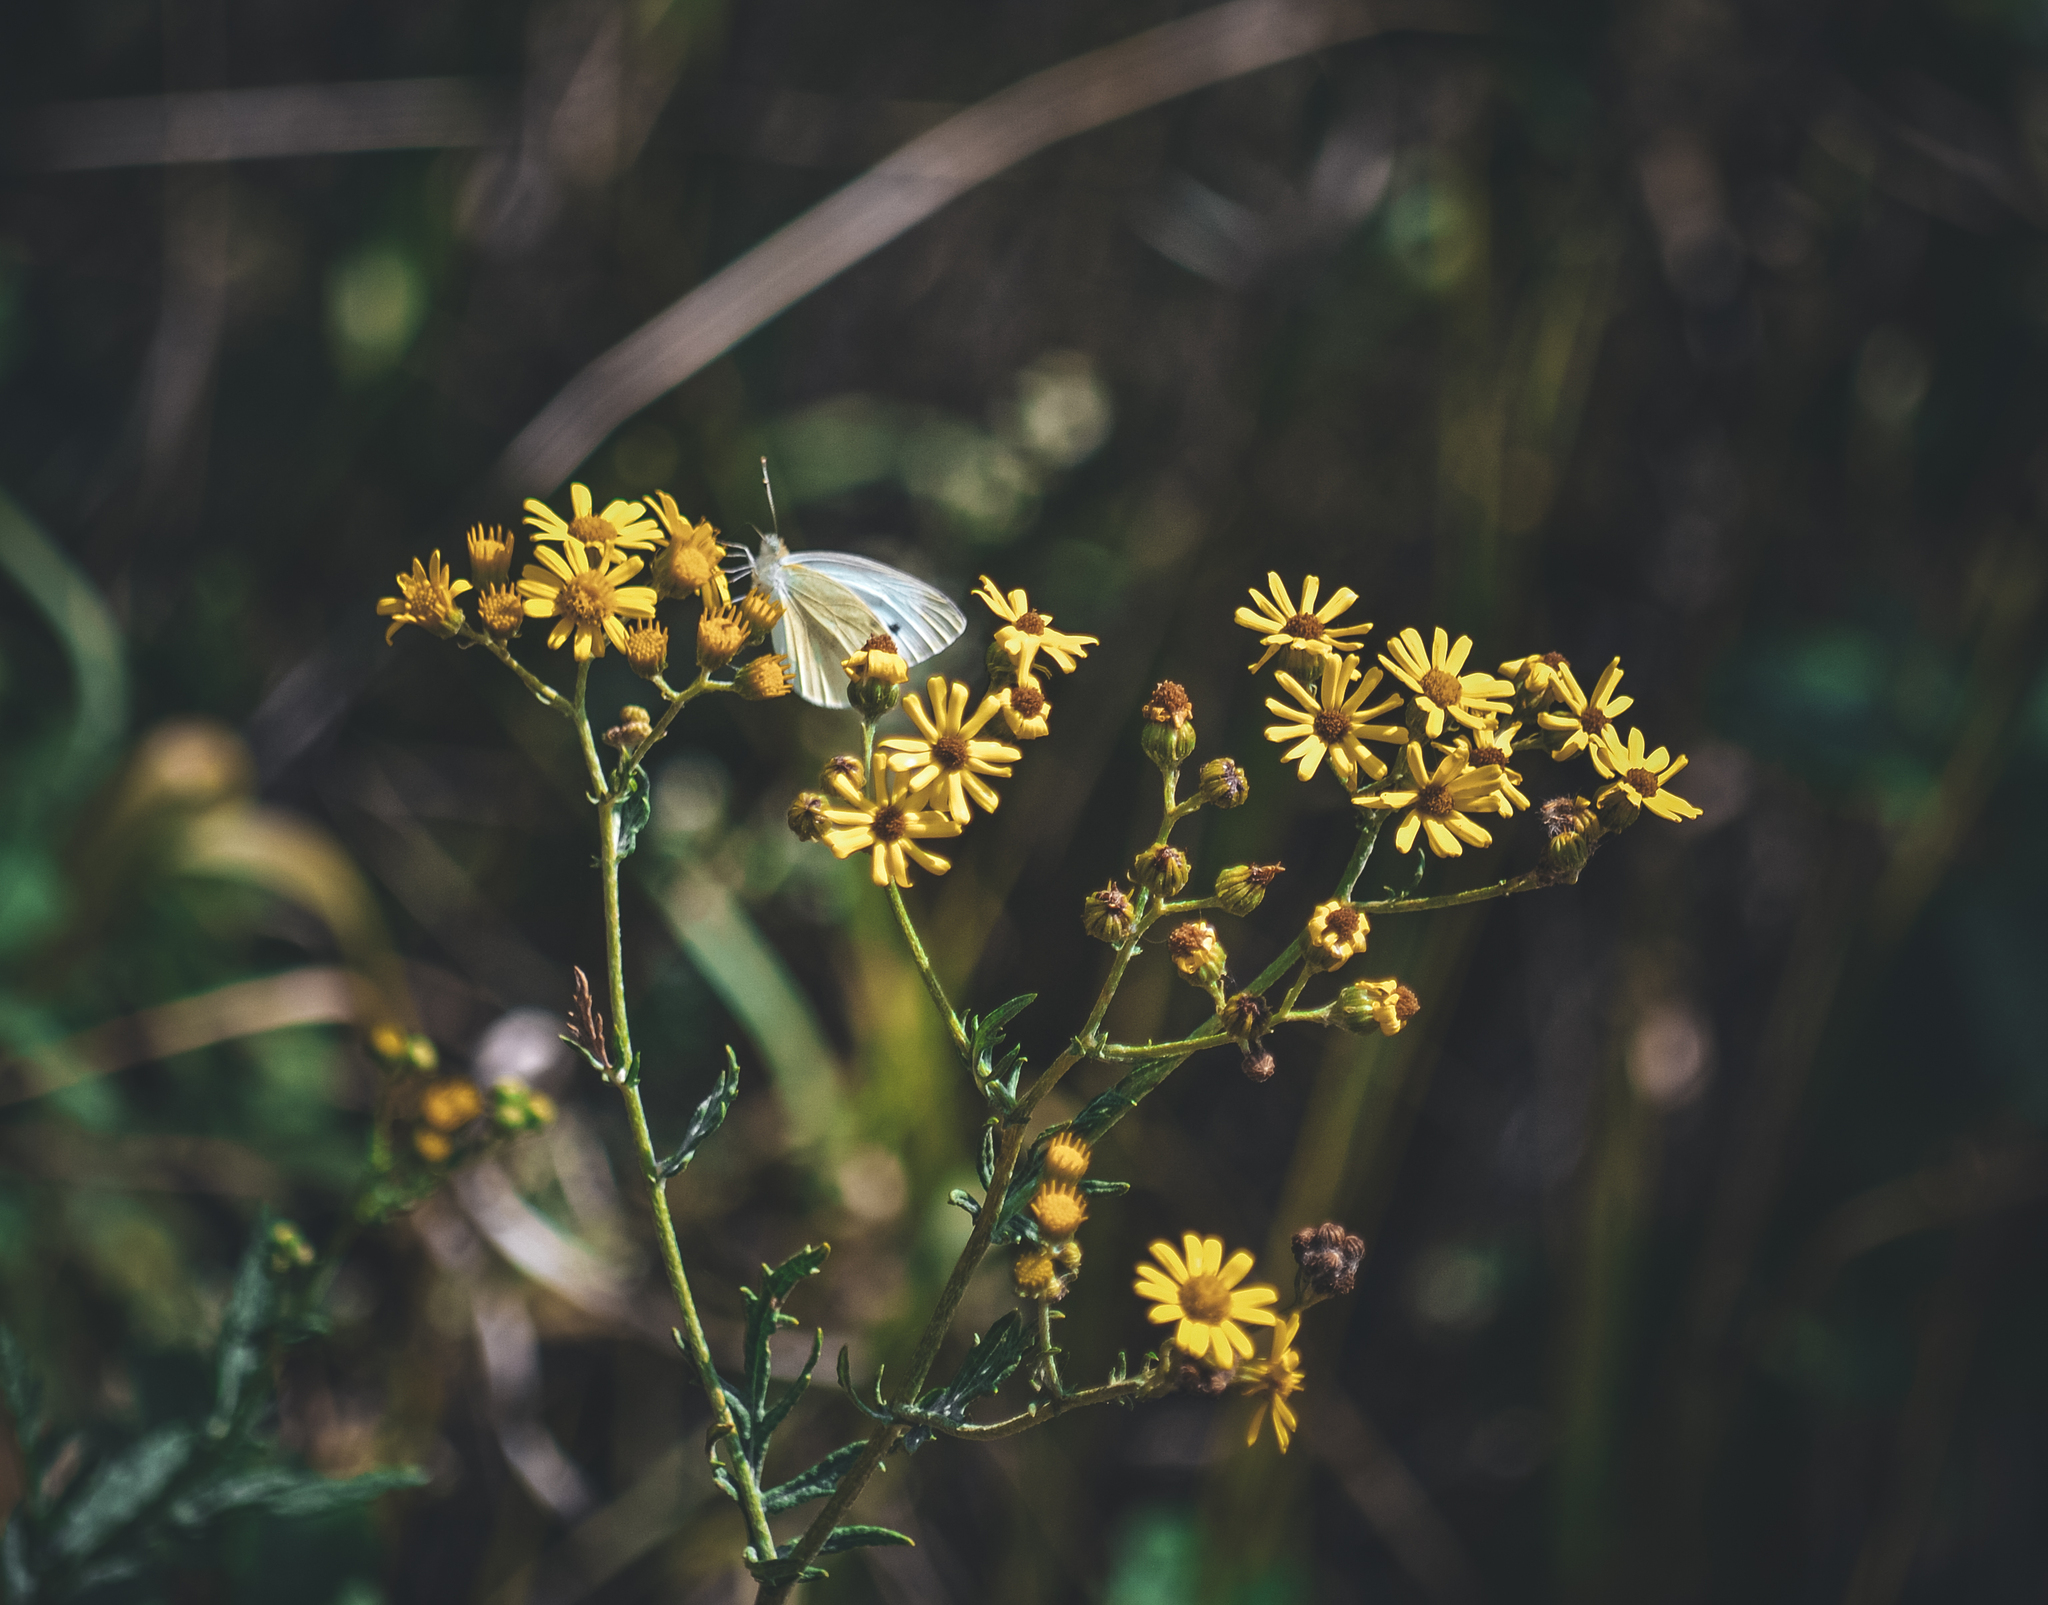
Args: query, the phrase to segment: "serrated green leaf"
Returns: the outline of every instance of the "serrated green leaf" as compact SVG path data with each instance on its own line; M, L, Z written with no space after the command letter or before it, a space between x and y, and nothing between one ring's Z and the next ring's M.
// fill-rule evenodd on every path
M634 852L639 837L651 818L652 798L644 770L636 766L629 780L627 792L613 807L613 821L617 860L623 861Z
M247 1381L260 1370L263 1357L261 1343L275 1319L277 1308L276 1281L270 1266L272 1216L267 1209L259 1211L255 1227L245 1248L227 1304L216 1349L216 1402L207 1430L216 1437L228 1433L242 1409Z
M157 1501L189 1463L197 1443L196 1433L184 1424L162 1426L99 1466L64 1506L50 1534L52 1552L67 1560L81 1560L97 1551L107 1540Z
M776 1331L800 1324L780 1310L781 1303L801 1280L820 1271L830 1253L829 1244L808 1245L773 1269L765 1266L762 1290L741 1289L746 1315L744 1343L746 1415L752 1425L742 1433L748 1459L758 1472L767 1447L768 1428L762 1425L769 1411L767 1396L771 1365L770 1341Z
M859 1547L915 1546L915 1541L906 1535L880 1526L864 1525L851 1525L835 1528L820 1549L823 1554L843 1553Z
M895 1419L888 1410L880 1406L880 1375L879 1370L874 1388L876 1402L873 1406L862 1396L861 1391L851 1378L848 1349L843 1345L838 1356L836 1369L838 1381L842 1390L855 1406L872 1419L883 1422L891 1422Z
M679 1146L672 1155L657 1162L657 1176L665 1180L681 1172L692 1159L697 1148L720 1128L736 1098L739 1087L739 1069L734 1049L727 1045L728 1067L720 1073L714 1088L696 1107Z
M754 1435L764 1455L772 1435L807 1388L813 1372L822 1352L822 1329L814 1329L813 1347L810 1355L797 1377L779 1399L760 1416Z
M1003 1028L1036 999L1036 994L1027 994L1010 1000L978 1018L970 1014L964 1017L963 1026L968 1034L973 1073L977 1084L990 1104L1004 1114L1014 1107L1017 1084L1024 1065L1022 1051L1014 1046L1004 1051Z
M772 1514L832 1493L843 1475L866 1448L866 1442L858 1440L842 1446L797 1476L762 1492L762 1500L765 1512Z

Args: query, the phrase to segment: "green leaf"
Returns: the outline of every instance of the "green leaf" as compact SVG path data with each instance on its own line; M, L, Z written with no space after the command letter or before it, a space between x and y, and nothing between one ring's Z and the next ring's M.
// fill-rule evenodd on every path
M0 1579L4 1579L7 1599L15 1605L26 1605L35 1598L36 1591L35 1578L29 1567L26 1554L25 1521L13 1518L0 1536Z
M822 1329L815 1329L811 1354L797 1377L777 1402L769 1406L759 1419L756 1435L764 1451L772 1433L777 1429L806 1389L822 1351Z
M830 1254L829 1244L809 1245L774 1268L766 1267L762 1290L741 1289L746 1308L744 1392L747 1418L753 1425L742 1433L748 1457L757 1472L768 1445L767 1396L770 1373L770 1341L777 1330L800 1324L781 1310L781 1303L802 1279L818 1272Z
M837 1376L841 1389L857 1408L872 1419L885 1423L894 1422L894 1415L882 1404L880 1393L881 1379L879 1369L874 1387L874 1403L870 1404L862 1395L861 1391L851 1378L848 1350L843 1345L837 1360Z
M963 1028L968 1035L974 1078L989 1103L1005 1114L1015 1105L1017 1086L1025 1062L1021 1050L1013 1046L1004 1052L1004 1027L1035 1000L1036 993L1013 998L980 1018L970 1014L963 1017Z
M1083 1194L1095 1196L1113 1196L1128 1193L1131 1184L1125 1181L1095 1178L1082 1180L1078 1185L1079 1189Z
M991 1122L984 1126L978 1154L977 1167L982 1186L986 1189L993 1184L997 1160L997 1123Z
M262 1364L261 1340L275 1320L277 1305L276 1283L270 1268L270 1211L261 1210L242 1257L224 1314L216 1352L216 1405L206 1428L211 1435L220 1437L230 1430L242 1405L245 1386Z
M765 1512L772 1514L832 1493L843 1475L866 1448L865 1441L857 1440L839 1448L797 1476L762 1492L762 1500Z
M1005 1315L978 1341L951 1382L941 1388L930 1390L917 1400L917 1409L950 1424L964 1423L969 1406L978 1398L995 1393L1018 1367L1031 1343L1031 1336L1017 1311ZM932 1436L931 1428L914 1428L901 1440L906 1454L922 1447Z
M980 1202L965 1191L957 1188L950 1192L947 1201L951 1205L961 1209L973 1217L978 1217L980 1209Z
M800 1568L783 1558L765 1562L754 1559L753 1551L749 1548L746 1552L748 1569L757 1581L767 1586L783 1586L798 1582L822 1579L829 1575L825 1568L809 1565ZM793 1542L783 1548L793 1549Z
M880 1526L864 1525L851 1525L834 1529L821 1548L821 1553L828 1554L841 1553L861 1547L906 1546L915 1547L915 1541L906 1535Z
M17 1439L25 1453L30 1451L42 1432L42 1388L12 1330L0 1324L0 1395L14 1423Z
M735 1051L728 1045L728 1067L721 1072L713 1089L694 1111L681 1142L675 1153L657 1163L657 1176L664 1180L681 1172L692 1159L697 1148L719 1129L737 1095L739 1087L739 1072Z
M644 769L636 766L630 778L626 794L613 806L613 819L617 861L623 861L634 852L639 837L651 818L652 800Z
M174 1423L157 1429L97 1468L66 1505L51 1534L52 1551L64 1559L78 1560L90 1555L158 1499L190 1461L199 1439L189 1426Z
M237 1472L215 1478L179 1498L169 1508L170 1521L184 1528L198 1528L233 1509L260 1508L277 1517L308 1517L360 1505L393 1490L418 1486L430 1479L419 1468L390 1468L339 1480L288 1467L272 1466Z

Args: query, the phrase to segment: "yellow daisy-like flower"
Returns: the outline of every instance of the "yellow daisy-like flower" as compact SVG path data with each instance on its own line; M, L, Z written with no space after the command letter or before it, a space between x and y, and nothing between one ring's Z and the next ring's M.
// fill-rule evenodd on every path
M659 595L671 597L697 595L707 610L722 607L731 601L728 583L720 565L726 555L726 547L717 540L717 531L707 520L694 522L682 513L669 492L656 492L654 511L668 535L666 543L650 561L649 578Z
M962 826L941 812L915 809L912 788L896 784L887 765L874 765L872 793L864 793L849 773L833 772L829 782L839 806L825 808L822 817L829 827L820 839L841 860L865 849L872 852L872 878L874 885L909 887L908 864L912 860L933 874L946 874L951 863L918 845L921 839L959 835Z
M1501 772L1496 765L1470 767L1470 753L1455 749L1445 755L1433 773L1429 771L1419 743L1411 743L1403 750L1412 783L1410 787L1358 795L1352 800L1359 806L1388 810L1406 809L1395 838L1397 851L1409 852L1418 833L1425 834L1430 850L1438 857L1461 856L1464 844L1482 848L1492 845L1490 833L1466 816L1472 812L1499 812L1495 796Z
M1182 1254L1162 1240L1149 1245L1157 1264L1139 1262L1134 1290L1155 1305L1146 1315L1155 1324L1177 1323L1174 1344L1191 1355L1211 1354L1216 1365L1228 1367L1253 1353L1253 1345L1242 1325L1275 1325L1278 1317L1270 1307L1280 1296L1268 1285L1239 1286L1254 1264L1253 1255L1242 1249L1225 1260L1222 1239L1185 1233Z
M971 817L970 799L988 813L995 810L1000 799L982 776L1009 777L1012 764L1021 757L1020 749L994 741L976 739L984 726L1002 709L997 696L985 696L971 718L966 715L970 686L935 674L926 683L931 706L929 714L916 692L905 696L902 705L920 732L919 738L888 737L879 744L890 753L889 767L909 776L909 791L915 798L937 801L941 811L963 826Z
M1052 630L1050 616L1031 608L1025 589L1014 589L1005 596L985 574L975 595L1007 623L995 633L994 642L1010 657L1012 669L1020 681L1031 673L1037 654L1043 652L1065 672L1073 672L1076 660L1087 657L1086 647L1099 644L1099 638Z
M463 614L454 599L473 588L468 580L455 580L437 549L425 565L414 557L410 574L402 572L395 576L400 596L380 599L375 608L378 615L392 619L385 639L389 645L400 628L408 624L417 625L445 638L458 634L463 624Z
M1438 751L1448 752L1461 748L1467 749L1469 764L1473 766L1493 765L1501 770L1501 778L1498 785L1499 812L1503 817L1511 817L1514 811L1527 809L1531 806L1528 798L1519 789L1523 777L1511 767L1515 736L1521 727L1520 721L1491 732L1477 731L1469 742L1462 736L1450 744L1438 744Z
M1310 574L1302 582L1300 607L1295 606L1278 572L1268 572L1270 596L1251 589L1252 608L1240 607L1234 617L1237 624L1259 633L1264 654L1248 668L1256 673L1279 652L1296 648L1331 659L1358 644L1353 638L1370 634L1372 622L1333 627L1333 621L1359 599L1349 587L1340 587L1317 609L1316 604L1320 579Z
M1617 655L1601 673L1590 696L1582 690L1568 665L1560 668L1552 692L1566 711L1545 711L1538 716L1538 725L1545 730L1568 733L1568 737L1551 755L1559 762L1597 742L1608 726L1634 703L1632 697L1613 695L1624 672Z
M1462 636L1452 643L1443 627L1436 628L1427 652L1419 631L1410 627L1388 641L1388 652L1378 660L1416 695L1416 706L1426 717L1426 734L1432 741L1442 734L1446 715L1473 730L1489 728L1499 716L1511 711L1508 704L1496 699L1513 694L1510 683L1482 673L1461 674L1472 647L1471 637Z
M1029 740L1042 738L1049 733L1049 714L1052 706L1035 678L1024 678L996 693L1004 721L1014 739Z
M1552 652L1533 654L1500 664L1499 673L1527 695L1531 707L1539 707L1552 696L1559 672L1569 666L1562 653Z
M557 649L573 636L575 658L579 663L604 656L607 641L624 651L626 645L625 619L650 620L655 616L656 594L651 587L625 584L641 571L641 560L630 556L605 567L594 567L582 541L572 539L558 553L551 548L535 547L536 562L525 566L519 586L527 617L555 619L546 644Z
M1282 722L1266 728L1266 738L1277 743L1295 742L1282 756L1283 761L1299 760L1297 774L1302 781L1310 780L1326 755L1346 789L1355 789L1360 771L1375 781L1387 773L1386 764L1361 744L1365 740L1405 744L1409 734L1403 725L1372 723L1375 718L1399 706L1404 699L1396 692L1367 707L1363 706L1384 678L1380 669L1366 671L1348 698L1344 690L1358 673L1356 656L1339 659L1333 654L1322 661L1319 698L1284 669L1276 673L1277 686L1295 699L1298 707L1267 697L1265 707Z
M583 484L572 484L570 490L573 513L567 521L538 499L529 499L525 505L534 540L556 540L571 548L579 544L611 561L620 550L633 551L652 549L661 543L661 534L655 522L647 518L645 504L614 499L599 513L594 513L591 494Z
M1279 1451L1285 1454L1298 1419L1288 1399L1302 1388L1305 1379L1299 1365L1299 1356L1292 1346L1299 1327L1300 1315L1291 1315L1274 1328L1268 1359L1248 1361L1237 1368L1237 1386L1258 1400L1246 1437L1247 1447L1255 1443L1270 1411Z
M1611 726L1602 731L1600 740L1591 746L1591 755L1598 770L1615 782L1602 793L1620 788L1640 807L1668 821L1676 822L1701 817L1703 810L1665 789L1670 781L1687 767L1688 760L1683 754L1673 759L1663 745L1646 753L1645 740L1639 728L1631 728L1625 745Z

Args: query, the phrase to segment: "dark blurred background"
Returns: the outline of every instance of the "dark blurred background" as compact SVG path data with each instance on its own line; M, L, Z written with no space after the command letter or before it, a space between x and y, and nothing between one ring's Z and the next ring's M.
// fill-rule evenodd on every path
M1288 1231L1334 1215L1372 1243L1359 1293L1308 1322L1304 1435L1288 1458L1243 1449L1244 1406L1185 1398L896 1462L861 1506L921 1545L839 1558L817 1601L2037 1601L2048 1586L2048 1301L2042 1297L2048 1071L2033 988L2048 956L2043 512L2048 489L2048 14L2036 0L1651 0L1433 13L1198 90L1056 144L917 225L631 418L575 470L601 498L664 487L733 536L766 522L755 461L771 456L787 536L894 560L960 596L985 571L1104 644L1054 691L1053 730L913 904L966 1007L1037 991L1021 1038L1042 1063L1081 1019L1104 962L1077 908L1152 829L1134 709L1161 675L1192 691L1204 754L1247 762L1251 804L1189 827L1199 877L1246 857L1289 865L1262 912L1225 933L1242 970L1278 951L1344 859L1353 826L1334 784L1299 785L1277 761L1232 609L1269 568L1357 588L1378 625L1470 632L1478 665L1555 648L1590 675L1619 653L1646 733L1689 754L1695 824L1642 820L1568 889L1377 926L1367 973L1400 972L1426 1010L1398 1040L1281 1034L1275 1080L1250 1086L1227 1051L1192 1060L1105 1144L1097 1169L1134 1187L1097 1208L1063 1335L1073 1376L1151 1342L1126 1270L1156 1232L1218 1231L1284 1281ZM740 1524L704 1470L705 1405L678 1359L617 1103L553 1039L570 966L601 956L575 752L492 663L372 616L395 568L519 510L501 454L583 364L905 140L1022 78L1172 19L1175 6L567 0L528 4L83 0L0 15L0 775L0 1304L72 1419L114 1442L194 1390L247 1223L266 1199L326 1240L358 1171L373 1077L344 971L373 977L464 1072L547 1087L563 1117L356 1247L334 1289L332 1337L293 1352L279 1422L293 1452L332 1472L415 1460L434 1480L360 1518L250 1526L161 1598L312 1602L741 1600ZM737 1354L740 1279L819 1236L835 1254L795 1307L864 1378L902 1355L967 1221L938 1201L970 1178L974 1112L865 868L795 844L781 811L857 730L850 714L717 700L658 754L655 827L629 870L629 978L657 1130L678 1125L734 1042L748 1077L733 1122L672 1193L717 1348ZM1141 963L1113 1019L1126 1041L1194 1023L1197 995ZM791 1469L859 1430L850 1406L821 1384L777 1444ZM1446 890L1526 868L1537 848L1526 820L1427 883ZM1522 769L1537 799L1591 780L1537 754ZM969 1297L962 1334L1006 1305L999 1267ZM635 695L615 658L592 681L600 715Z

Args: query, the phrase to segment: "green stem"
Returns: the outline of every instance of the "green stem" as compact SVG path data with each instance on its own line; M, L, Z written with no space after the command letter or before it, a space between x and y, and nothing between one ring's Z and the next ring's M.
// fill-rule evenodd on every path
M916 1418L916 1424L946 1436L969 1441L987 1441L1015 1436L1078 1409L1094 1405L1147 1398L1166 1391L1159 1378L1150 1373L1070 1393L1036 1405L1019 1415L983 1425L946 1423L936 1419Z
M1059 1373L1051 1326L1052 1316L1050 1299L1037 1299L1037 1320L1040 1361L1040 1378L1055 1400L1065 1396Z
M465 624L462 635L464 640L483 646L518 677L529 692L544 705L564 714L574 714L570 702L516 660L505 645L491 636Z
M663 692L667 705L647 736L621 758L608 793L614 801L624 796L631 776L654 745L661 740L682 708L707 688L710 682L709 671L701 670L696 680L680 692L674 691L658 678L653 683Z
M1546 884L1536 870L1489 885L1460 892L1420 898L1393 899L1356 905L1361 911L1373 914L1406 913L1458 907L1541 888Z
M909 915L898 887L892 883L887 888L887 896L927 990L947 1027L956 1050L972 1072L976 1070L971 1045L958 1016L950 1004Z

